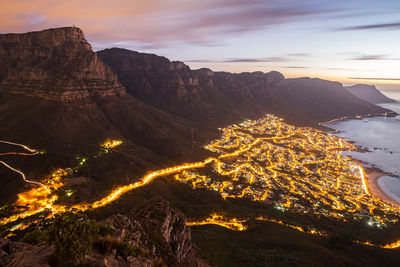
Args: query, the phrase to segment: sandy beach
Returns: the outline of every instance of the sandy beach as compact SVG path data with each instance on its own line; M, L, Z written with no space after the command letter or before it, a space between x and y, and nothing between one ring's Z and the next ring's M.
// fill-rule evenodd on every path
M378 183L378 179L383 176L387 176L386 174L378 171L373 171L370 173L366 173L368 185L368 188L371 194L375 196L388 203L390 203L400 208L400 203L397 202L388 196L380 187Z

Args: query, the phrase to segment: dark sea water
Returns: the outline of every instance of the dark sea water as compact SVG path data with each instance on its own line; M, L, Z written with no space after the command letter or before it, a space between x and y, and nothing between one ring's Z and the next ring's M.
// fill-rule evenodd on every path
M353 158L361 160L365 162L370 166L376 167L392 175L379 178L378 183L383 190L395 200L400 202L400 119L400 115L394 117L379 117L340 121L327 125L329 127L341 131L336 135L355 142L355 144L366 148L371 152L345 152L344 155L349 155ZM390 109L400 114L400 103L394 104L380 104L380 106Z

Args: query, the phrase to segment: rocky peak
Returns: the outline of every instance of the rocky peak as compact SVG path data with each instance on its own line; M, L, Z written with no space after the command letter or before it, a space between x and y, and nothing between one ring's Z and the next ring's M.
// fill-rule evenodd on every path
M172 207L170 203L159 196L149 200L142 206L134 210L129 215L114 215L107 219L107 223L112 225L116 230L113 237L118 240L128 240L134 246L140 247L150 252L150 258L157 258L162 257L170 260L169 264L188 266L209 266L206 262L197 255L198 251L192 241L190 228L186 224L186 218L184 214L176 208Z
M123 94L124 90L113 70L102 62L92 50L83 33L78 27L64 27L20 34L0 34L0 92L29 95L55 100L70 100L76 98L83 98L95 95L103 96Z
M19 266L23 267L34 266L49 266L47 262L47 258L53 253L53 248L45 245L46 244L41 244L34 246L26 243L20 242L12 242L5 238L0 238L0 266Z
M39 31L30 32L26 33L16 33L0 34L0 42L6 45L8 44L9 48L16 50L13 51L19 52L19 51L14 48L20 47L24 47L29 48L33 46L47 47L51 47L63 45L66 42L74 42L89 50L92 50L92 48L85 38L83 31L79 28L75 27L64 27L60 28L56 28Z
M186 218L182 212L171 206L169 202L158 196L150 200L141 207L131 213L131 217L135 220L140 222L142 226L146 231L148 233L157 229L157 232L161 233L162 238L171 254L175 256L177 261L181 263L185 262L189 256L194 252L194 246L191 240L191 234L190 229L186 224Z

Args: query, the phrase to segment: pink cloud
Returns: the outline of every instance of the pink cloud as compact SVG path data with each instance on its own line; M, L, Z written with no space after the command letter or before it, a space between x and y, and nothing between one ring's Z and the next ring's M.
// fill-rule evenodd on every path
M22 32L62 26L75 25L82 28L90 41L95 41L101 43L122 42L131 42L144 45L159 46L167 46L178 43L204 43L213 42L222 36L240 32L244 33L277 24L294 20L300 17L311 16L327 12L330 10L317 5L311 5L317 0L312 0L309 4L291 0L250 0L246 1L232 0L204 0L200 1L162 0L133 1L129 0L116 0L112 1L100 0L80 1L76 0L62 1L38 0L34 1L20 0L3 2L0 12L0 28L2 32Z

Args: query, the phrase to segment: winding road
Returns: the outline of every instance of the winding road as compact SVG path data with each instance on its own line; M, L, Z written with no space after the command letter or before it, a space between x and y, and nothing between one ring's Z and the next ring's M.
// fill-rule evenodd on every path
M28 147L28 146L21 144L7 141L3 140L0 140L0 143L4 143L5 144L14 146L18 146L29 152L30 153L16 152L12 152L0 153L0 156L9 155L33 156L39 154L39 151L36 150ZM18 173L26 183L34 184L40 186L44 189L50 194L52 194L51 193L45 185L39 182L33 181L26 178L25 174L21 171L11 166L5 162L1 160L0 159L0 163L7 168L14 172Z

